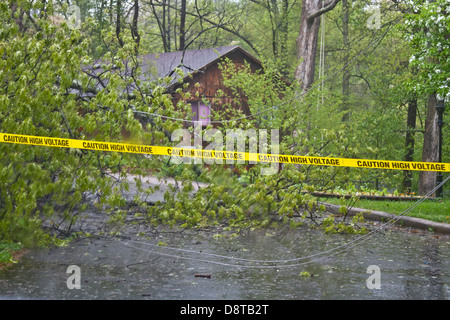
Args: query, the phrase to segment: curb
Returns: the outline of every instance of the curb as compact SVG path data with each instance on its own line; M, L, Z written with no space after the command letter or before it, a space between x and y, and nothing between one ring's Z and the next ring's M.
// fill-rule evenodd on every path
M419 218L412 217L406 216L402 216L395 222L397 225L425 230L433 230L435 233L450 234L450 224L436 222ZM359 213L363 214L364 219L368 220L383 221L387 221L392 219L398 217L397 215L379 211L365 209L355 208L351 208L348 213L349 216L353 216ZM325 206L328 212L335 214L339 214L339 208L342 206L327 203L323 203Z
M422 197L416 196L382 196L366 194L340 194L334 193L316 192L312 192L311 194L317 197L332 198L343 198L348 199L354 196L356 196L361 199L378 200L400 201L417 201L423 198Z

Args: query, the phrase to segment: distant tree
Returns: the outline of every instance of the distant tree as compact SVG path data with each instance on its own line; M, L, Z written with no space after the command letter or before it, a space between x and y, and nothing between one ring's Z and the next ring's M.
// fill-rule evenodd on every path
M300 27L299 34L296 41L297 45L298 59L301 61L295 71L295 77L298 82L300 82L302 90L305 91L309 89L314 81L315 66L315 62L321 15L335 8L335 7L341 0L303 0L302 5L302 10L300 20Z
M413 52L410 58L410 65L417 70L417 74L410 80L408 84L417 94L428 96L427 113L425 123L425 129L422 156L422 161L430 162L434 162L438 161L438 146L439 142L436 106L437 99L449 99L450 93L448 80L450 77L450 65L448 62L450 58L450 3L445 0L437 0L432 2L416 1L412 1L413 10L407 16L405 23L405 36L411 45ZM436 172L421 172L419 180L419 193L423 195L436 186Z

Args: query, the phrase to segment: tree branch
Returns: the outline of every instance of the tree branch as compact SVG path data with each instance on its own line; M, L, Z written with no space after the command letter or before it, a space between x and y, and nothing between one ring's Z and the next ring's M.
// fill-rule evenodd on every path
M370 90L371 90L371 86L367 79L365 79L362 75L352 74L351 73L350 77L356 77L362 79L367 85L369 89Z
M323 8L315 12L314 12L308 16L307 20L310 21L333 9L341 0L326 0L323 5Z

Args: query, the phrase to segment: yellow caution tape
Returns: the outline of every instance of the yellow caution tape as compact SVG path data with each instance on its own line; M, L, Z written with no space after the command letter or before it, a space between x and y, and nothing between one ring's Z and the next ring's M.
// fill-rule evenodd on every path
M230 160L250 161L267 163L270 162L325 166L333 166L362 168L383 169L424 171L429 171L450 172L450 163L422 162L395 161L341 158L318 157L287 155L279 155L255 153L220 151L184 148L167 147L107 142L92 141L72 139L24 135L0 133L0 142L7 143L69 148L116 152L134 153L167 156L176 156L185 157Z

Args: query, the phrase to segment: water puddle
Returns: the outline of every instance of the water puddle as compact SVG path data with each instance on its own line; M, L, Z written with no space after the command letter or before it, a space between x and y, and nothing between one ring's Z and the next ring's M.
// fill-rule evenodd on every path
M360 235L325 235L320 231L304 228L297 230L282 228L278 230L259 230L231 238L214 236L216 231L196 231L147 233L145 239L130 235L124 238L93 237L76 241L66 247L30 250L16 265L0 271L0 298L13 299L225 299L273 299L278 300L301 299L449 299L450 269L449 237L423 233L419 234L395 230L387 230L346 250L333 251L333 249L353 242ZM71 274L65 272L70 264L80 267L80 289L68 289L67 282ZM377 265L380 271L380 289L368 289L368 266Z

